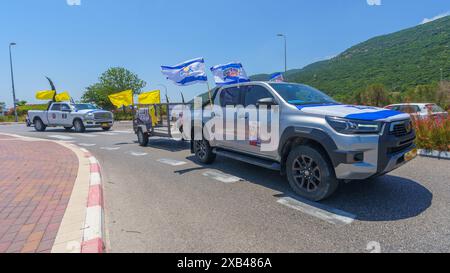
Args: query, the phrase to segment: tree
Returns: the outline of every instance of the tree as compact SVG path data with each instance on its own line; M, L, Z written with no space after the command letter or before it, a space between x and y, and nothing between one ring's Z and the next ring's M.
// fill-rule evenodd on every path
M436 102L437 92L437 86L434 84L429 84L427 85L419 85L417 86L413 89L408 90L406 97L408 102L425 103L432 102Z
M27 104L27 101L22 100L22 101L17 102L16 105L17 106L23 106Z
M4 102L0 102L0 116L2 116L6 110L6 103Z
M441 106L447 109L450 107L450 82L446 81L441 81L436 92L436 103Z
M95 103L99 106L106 109L113 109L114 107L108 99L108 95L127 90L133 90L133 94L140 94L142 90L146 85L146 82L140 79L137 75L126 69L121 67L116 67L114 68L110 68L99 77L99 82L87 87L85 92L82 97L82 102L91 102Z
M389 93L382 84L371 84L373 85L368 86L366 90L360 91L355 94L353 100L358 104L368 105L373 106L382 107L388 105L390 102L390 98Z

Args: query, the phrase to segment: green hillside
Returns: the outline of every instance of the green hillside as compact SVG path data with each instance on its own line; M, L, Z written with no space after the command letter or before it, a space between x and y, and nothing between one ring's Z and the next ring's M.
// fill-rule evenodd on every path
M362 90L373 84L383 84L390 92L402 92L421 84L428 84L439 81L441 74L440 70L442 67L444 78L449 79L450 73L450 15L438 20L391 34L373 38L349 49L332 59L311 64L302 69L292 70L287 73L286 77L289 81L305 83L321 89L338 98L344 98L356 91ZM252 76L253 80L268 80L268 75L263 74Z

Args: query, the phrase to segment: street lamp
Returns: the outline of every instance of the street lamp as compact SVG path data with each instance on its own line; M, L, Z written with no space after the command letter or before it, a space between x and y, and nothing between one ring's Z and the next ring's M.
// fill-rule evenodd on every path
M277 34L278 37L283 37L284 39L284 55L285 61L284 59L285 63L285 74L287 71L287 36L284 34Z
M11 48L17 44L15 43L10 43L9 46L10 61L11 73L12 88L13 96L13 102L14 108L15 122L18 122L18 118L17 111L16 102L15 87L14 80L13 65Z

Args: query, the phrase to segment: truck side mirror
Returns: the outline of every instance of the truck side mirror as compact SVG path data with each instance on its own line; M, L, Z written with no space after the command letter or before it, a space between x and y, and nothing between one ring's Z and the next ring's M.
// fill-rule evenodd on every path
M255 106L261 106L263 105L268 106L277 105L277 103L274 98L264 98L262 99L261 99L257 101L257 105Z

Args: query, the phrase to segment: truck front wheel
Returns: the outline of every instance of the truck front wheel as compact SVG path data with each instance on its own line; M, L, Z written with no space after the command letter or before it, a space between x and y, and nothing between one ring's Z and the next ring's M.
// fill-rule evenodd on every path
M312 201L321 201L331 196L337 189L339 183L335 176L334 172L331 165L326 156L318 149L313 148L309 146L300 146L291 151L287 160L286 167L287 175L291 188L300 196Z
M80 133L84 133L85 131L86 130L84 125L82 121L78 119L77 118L74 122L74 124L75 132Z
M38 118L34 120L34 124L35 128L36 131L41 132L45 131L47 126L43 123L41 119Z
M214 162L216 158L216 154L213 153L213 149L212 148L207 140L203 139L204 140L196 141L194 143L194 151L197 158L201 163L206 164L210 164Z

